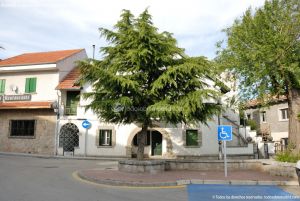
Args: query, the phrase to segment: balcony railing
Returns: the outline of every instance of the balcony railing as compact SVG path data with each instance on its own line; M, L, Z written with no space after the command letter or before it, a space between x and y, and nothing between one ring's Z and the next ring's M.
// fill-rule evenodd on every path
M77 115L77 107L65 107L65 111L64 109L65 115Z

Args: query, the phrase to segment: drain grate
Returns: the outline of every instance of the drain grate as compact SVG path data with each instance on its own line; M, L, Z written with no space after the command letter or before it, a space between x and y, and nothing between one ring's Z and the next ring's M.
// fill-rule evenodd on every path
M46 167L42 167L45 168L60 168L57 166L44 166Z
M108 167L110 168L105 168L105 170L110 170L114 168Z

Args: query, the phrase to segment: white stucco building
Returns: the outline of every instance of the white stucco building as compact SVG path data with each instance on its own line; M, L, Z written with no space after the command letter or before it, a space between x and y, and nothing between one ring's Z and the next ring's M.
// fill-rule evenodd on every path
M82 94L92 91L91 85L86 85L82 87L76 86L76 81L80 76L80 71L76 68L56 87L60 92L60 111L58 139L59 143L57 148L58 154L62 155L66 152L72 152L78 156L94 156L117 157L135 157L137 151L136 136L141 130L140 125L134 124L121 125L109 124L103 122L90 110L84 111L88 101L83 99ZM156 122L154 127L148 130L147 144L145 151L146 157L163 158L218 158L219 154L219 145L217 135L218 118L217 116L206 125L202 124L194 125L177 124L176 126L160 122ZM253 144L247 144L243 130L239 128L239 115L229 108L220 119L222 124L233 125L234 136L233 141L228 143L228 154L233 157L238 157L253 158ZM91 127L87 129L82 125L85 120L91 123Z

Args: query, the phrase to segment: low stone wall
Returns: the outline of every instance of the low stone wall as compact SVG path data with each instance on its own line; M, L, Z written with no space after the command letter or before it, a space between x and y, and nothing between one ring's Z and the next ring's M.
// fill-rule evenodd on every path
M224 161L216 160L167 160L166 163L166 170L217 170L224 170ZM256 160L231 160L227 162L227 166L229 170L262 170L262 167L260 162Z
M119 171L123 172L136 173L149 173L154 174L162 172L164 172L166 168L165 167L166 162L165 161L155 160L142 161L134 160L122 160L124 161L119 161L118 167Z
M294 178L298 178L297 173L296 175L295 163L277 162L279 161L264 160L266 161L262 161L262 165L263 171L268 172L272 175L275 176L282 176Z
M218 160L186 160L170 159L165 161L159 160L151 160L145 161L129 160L119 161L119 171L134 173L142 173L146 172L155 174L161 172L171 170L184 170L215 171L224 171L224 161ZM287 163L279 162L271 160L229 160L227 163L228 170L253 170L266 172L274 176L280 176L289 177L297 179L298 178L295 169L295 163Z

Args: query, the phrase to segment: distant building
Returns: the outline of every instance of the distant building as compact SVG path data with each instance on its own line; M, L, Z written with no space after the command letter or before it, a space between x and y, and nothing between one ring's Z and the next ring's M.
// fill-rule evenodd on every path
M255 121L258 127L257 132L258 135L272 135L273 141L278 142L282 142L288 138L288 117L289 119L288 109L287 98L283 96L273 100L270 106L266 107L262 107L260 103L256 100L253 100L248 103L245 111L247 119L251 119Z

